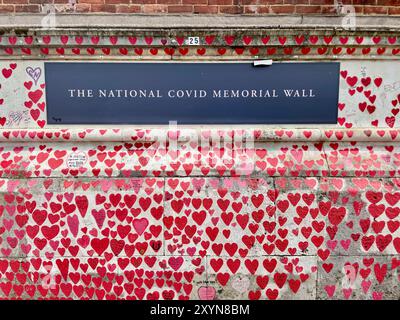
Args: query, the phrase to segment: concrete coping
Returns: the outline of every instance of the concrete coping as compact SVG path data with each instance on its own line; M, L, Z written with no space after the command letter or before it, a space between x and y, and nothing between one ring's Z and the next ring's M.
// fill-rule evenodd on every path
M289 125L283 127L236 125L234 129L226 126L207 126L182 126L170 128L166 126L121 126L117 128L106 126L94 126L90 127L80 126L70 126L66 128L54 128L0 129L0 142L35 142L39 141L62 142L120 141L139 142L147 142L166 141L170 139L182 142L196 141L200 139L230 139L236 141L273 142L368 142L400 142L400 128L357 128L351 129L328 127L321 128L309 127L297 128Z
M326 15L322 16L316 15L285 15L265 16L235 15L175 15L117 14L82 14L58 13L54 15L54 25L50 29L76 28L105 29L125 29L129 28L158 29L224 29L247 28L257 29L262 28L267 29L271 28L294 29L330 29L347 30L342 24L344 16L336 15ZM356 16L356 27L355 31L360 30L382 31L383 30L400 30L400 16ZM43 28L42 20L47 16L43 14L22 14L6 15L2 14L0 17L0 29L27 28Z

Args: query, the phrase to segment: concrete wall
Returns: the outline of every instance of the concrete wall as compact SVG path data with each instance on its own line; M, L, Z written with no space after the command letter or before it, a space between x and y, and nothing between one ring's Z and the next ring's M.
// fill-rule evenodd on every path
M101 299L400 299L400 265L400 121L399 34L395 26L360 29L356 33L330 28L243 28L191 30L187 29L153 30L54 30L14 29L5 31L1 39L0 90L0 297L32 299L50 298ZM338 124L333 126L213 126L167 128L162 126L72 127L47 125L43 60L62 60L148 61L155 60L251 60L266 57L282 61L316 61L333 60L341 62ZM196 34L201 36L201 45L197 47L185 46L184 38ZM254 141L249 149L245 141Z

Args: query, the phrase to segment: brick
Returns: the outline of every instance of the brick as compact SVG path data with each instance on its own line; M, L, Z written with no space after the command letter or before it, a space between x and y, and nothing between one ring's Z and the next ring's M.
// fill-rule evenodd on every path
M157 2L157 0L131 0L131 4L156 4Z
M277 4L284 4L285 0L261 0L257 2L259 3L258 4L272 5ZM299 1L309 1L307 0L296 0Z
M252 5L257 6L266 5L279 4L283 4L284 2L284 0L242 0L241 3L241 5ZM303 1L307 1L308 4L308 0L300 0Z
M193 6L189 5L169 5L168 8L168 13L192 13L193 11Z
M359 6L355 6L354 9L356 14L362 14L363 12L363 7Z
M241 3L243 5L256 5L254 6L258 5L258 0L242 0Z
M181 4L182 2L182 0L157 0L157 4Z
M41 10L39 5L31 4L33 5L16 5L15 8L15 12L35 13L39 13Z
M259 14L259 10L260 6L252 5L246 6L248 5L244 6L244 12L242 13L247 14Z
M363 9L364 14L387 14L388 10L388 8L387 7L373 6L364 6Z
M269 6L263 6L258 8L258 13L261 14L271 14L273 13L271 7Z
M199 4L207 4L207 1L209 0L182 0L182 4L194 4L192 5Z
M253 14L257 15L264 14L273 14L272 10L270 6L262 5L264 6L255 6L252 5L248 6L244 6L244 14Z
M330 6L321 6L321 12L322 14L335 15L339 15L339 14L336 9L336 8L332 7L334 6L328 5Z
M105 4L129 4L130 2L130 0L104 0Z
M91 7L91 12L102 12L107 13L105 12L111 13L115 13L116 11L116 7L115 5L107 4L92 4Z
M388 10L388 14L391 15L400 15L400 7L389 7Z
M116 8L116 12L119 13L140 13L141 11L141 6L139 5L117 5Z
M195 5L194 8L194 13L205 14L214 14L218 13L218 6L206 5Z
M14 6L10 5L0 5L0 13L9 13L14 12Z
M208 5L204 6L194 6L194 13L212 14L217 14L218 12L218 6L213 6Z
M53 0L29 0L28 2L31 4L49 4L53 3ZM63 3L67 3L67 1L66 0L62 0L65 2ZM15 3L14 0L13 3Z
M79 3L75 5L75 9L77 13L86 13L90 12L90 4L81 4Z
M321 13L324 14L328 14L332 15L333 14L338 14L334 7L330 6L321 6ZM356 14L362 14L363 12L363 7L361 6L355 6L354 9ZM341 14L339 13L338 13L339 16Z
M72 6L68 6L64 4L56 4L55 7L55 12L58 13L70 13L74 12L74 7Z
M97 4L104 4L104 1L106 0L79 0L79 3L84 4L82 3Z
M365 7L361 6L354 6L355 12L358 14L363 14L363 8Z
M28 4L28 0L3 0L3 4Z
M309 0L284 0L283 3L284 4L294 4L292 5L299 4L309 4Z
M164 13L168 12L168 8L167 5L153 4L155 5L146 5L142 7L142 12L145 13Z
M353 0L352 4L355 5L376 5L377 0Z
M307 14L314 14L321 13L321 6L313 6L309 5L309 6L302 5L298 5L297 7L296 5L296 13Z
M312 5L332 5L333 8L334 6L334 4L332 0L309 0L309 4ZM300 2L298 1L294 1L298 4L300 4Z
M211 5L231 5L233 4L233 0L208 0L208 4Z
M271 13L280 14L290 14L295 12L295 6L293 5L279 5L275 6L271 6Z
M400 6L400 0L377 0L377 5L388 6Z
M221 6L219 7L219 11L220 13L229 14L239 14L243 13L243 7L233 5L231 6Z

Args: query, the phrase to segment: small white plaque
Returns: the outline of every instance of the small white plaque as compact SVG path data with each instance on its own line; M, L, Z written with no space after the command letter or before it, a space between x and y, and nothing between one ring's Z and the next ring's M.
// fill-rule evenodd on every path
M198 37L188 37L187 41L186 39L186 44L189 45L200 45L200 38Z
M83 152L74 152L70 153L67 159L67 166L70 168L79 168L83 166L86 162L87 161L87 157L85 153Z

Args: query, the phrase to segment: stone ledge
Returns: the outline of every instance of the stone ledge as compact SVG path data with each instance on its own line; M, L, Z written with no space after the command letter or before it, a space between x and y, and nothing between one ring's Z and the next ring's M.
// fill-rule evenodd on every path
M343 30L342 23L343 16L313 16L291 15L264 16L230 15L221 16L205 15L153 15L137 14L133 15L119 14L87 14L83 15L77 14L56 14L56 28L133 28L164 29L201 28L205 29L220 28L218 29L233 28L296 28L327 29L339 29ZM400 16L356 16L357 29L386 30L400 28ZM0 28L41 28L41 22L45 15L41 14L17 14L15 15L0 15Z
M287 124L284 128L280 127L257 126L253 127L246 125L239 126L233 130L226 125L221 125L217 128L210 126L181 126L176 130L172 130L165 126L148 126L139 128L131 126L123 126L119 128L92 127L88 128L76 126L72 128L20 129L0 129L0 142L31 142L38 141L61 142L93 142L97 141L118 142L130 141L141 142L145 142L166 141L168 135L171 139L180 142L188 142L203 135L211 136L210 139L224 137L226 138L234 136L237 141L245 141L253 138L255 142L351 142L396 142L400 141L400 129L368 128L346 129L330 128L325 126L324 128L308 127L296 128Z
M186 61L191 60L217 60L221 61L262 59L266 57L275 61L290 60L372 60L397 60L400 53L400 28L367 26L353 30L346 30L339 26L309 25L266 25L255 19L253 24L231 25L224 23L212 23L200 25L184 23L179 27L174 27L171 20L162 27L155 28L140 19L132 25L112 25L101 22L96 25L81 25L79 19L72 24L65 23L57 18L58 25L53 28L41 28L39 19L36 24L25 25L21 22L4 24L0 17L0 60L9 60L11 56L15 59L94 60L117 60L130 59L143 61L166 60ZM198 45L190 45L189 36L198 38ZM70 16L62 16L65 20Z
M195 25L178 28L170 27L154 28L139 24L116 28L109 25L85 26L67 25L50 28L42 28L38 26L0 25L0 60L18 59L75 60L123 60L127 58L140 61L154 60L199 61L213 60L218 61L240 61L268 58L276 61L289 60L374 60L397 60L400 53L400 29L388 27L377 29L373 27L359 28L354 31L334 27L297 25L287 26L252 26L212 27L199 27ZM189 36L198 38L198 45L190 45Z

